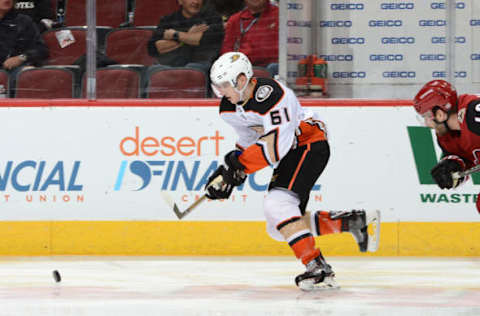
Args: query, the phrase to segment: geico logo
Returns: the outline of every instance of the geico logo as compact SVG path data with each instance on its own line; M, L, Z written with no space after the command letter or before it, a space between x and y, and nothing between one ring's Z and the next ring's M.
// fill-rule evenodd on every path
M442 44L446 43L446 38L444 37L432 37L431 42L434 44ZM455 43L459 43L463 44L466 43L466 38L462 36L457 36L459 37L455 37Z
M369 22L369 26L372 27L397 27L402 26L402 20L370 20Z
M413 37L382 37L381 42L383 44L411 44L415 43L415 38Z
M414 9L414 3L381 3L381 9L384 10L410 10Z
M419 20L419 26L445 26L446 24L446 20Z
M364 44L365 42L365 38L361 37L355 38L356 37L351 37L341 38L335 37L331 39L332 44Z
M433 71L432 73L432 77L435 78L445 78L446 76L446 71ZM457 71L454 73L454 77L457 78L466 78L467 76L467 72L465 71Z
M386 71L382 73L382 76L385 78L415 78L416 76L416 72L412 71Z
M320 21L319 24L320 27L352 27L352 21L348 20L343 21L339 20L337 21Z
M362 3L339 3L337 4L331 4L330 6L331 10L364 10L364 4Z
M311 27L311 21L307 21L293 20L289 20L287 23L288 26L293 27Z
M472 54L471 55L471 60L480 60L480 54L476 53Z
M423 61L442 61L446 60L446 55L444 54L420 54L420 60Z
M303 4L297 3L288 3L288 9L291 10L299 10L303 9Z
M303 43L303 39L299 37L289 37L288 39L288 43L297 44L301 44Z
M471 19L470 21L470 25L473 26L479 26L480 24L480 20L476 19Z
M20 2L20 1L16 3L15 6L16 9L34 9L35 7L35 6L34 2L29 1L27 2Z
M371 54L368 58L372 61L402 61L403 59L403 55L401 54Z
M319 57L325 60L326 61L353 61L353 55L347 54L349 55L343 55L339 54L341 55L320 55Z
M307 57L307 55L297 54L288 54L288 60L291 61L297 61L303 59Z
M332 74L333 78L366 78L366 72L361 71L359 72L333 72Z
M431 8L434 9L446 9L446 3L444 2L434 2L432 3L431 4ZM457 10L458 9L464 9L465 7L465 3L463 2L457 2L455 6Z

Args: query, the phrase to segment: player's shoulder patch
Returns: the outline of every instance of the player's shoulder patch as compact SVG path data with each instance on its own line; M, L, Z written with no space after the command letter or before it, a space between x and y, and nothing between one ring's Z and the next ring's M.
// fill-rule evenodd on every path
M268 78L258 78L256 87L254 91L253 99L250 100L254 102L249 102L249 110L252 110L262 115L266 113L278 103L284 96L285 92L278 82L272 79Z
M263 102L268 99L273 91L273 87L270 85L261 85L257 90L255 94L255 100L258 102Z
M459 112L459 116L462 110L466 110L465 120L468 128L470 131L478 135L480 135L480 99L476 99L468 103L467 107L460 107ZM460 117L459 117L459 121L460 121Z

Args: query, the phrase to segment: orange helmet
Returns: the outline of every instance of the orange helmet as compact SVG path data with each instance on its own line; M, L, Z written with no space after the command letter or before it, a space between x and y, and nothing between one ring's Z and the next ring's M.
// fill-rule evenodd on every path
M438 106L441 109L446 112L448 112L456 105L457 101L457 93L455 87L446 81L444 80L432 80L424 85L416 95L414 98L414 106L416 111L421 115L423 115Z

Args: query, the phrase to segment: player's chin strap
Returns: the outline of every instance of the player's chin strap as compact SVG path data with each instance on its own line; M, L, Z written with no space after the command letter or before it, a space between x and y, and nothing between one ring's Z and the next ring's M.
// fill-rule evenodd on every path
M233 87L236 92L239 93L239 102L236 103L239 104L243 106L249 99L251 97L246 98L246 100L244 100L244 93L247 88L252 81L256 83L256 79L254 78L252 78L248 80L248 81L242 89L237 89L236 87L238 83Z
M237 89L237 85L236 85L233 87L235 92L239 93L239 102L237 103L243 103L244 99L244 93L249 84L249 82L247 82L242 89Z

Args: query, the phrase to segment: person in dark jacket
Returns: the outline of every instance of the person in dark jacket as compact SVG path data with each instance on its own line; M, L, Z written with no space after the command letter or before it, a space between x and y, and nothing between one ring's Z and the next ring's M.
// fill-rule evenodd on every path
M0 63L3 69L10 70L26 65L40 65L49 55L48 49L41 37L37 27L30 17L26 15L20 14L13 9L13 0L0 0Z
M30 16L37 26L40 32L41 33L54 27L55 27L56 23L54 21L54 14L51 5L50 0L33 0L25 1L17 0L15 4L15 8L18 13L24 14Z
M215 12L211 10L204 10L203 0L179 0L181 7L178 11L161 19L154 34L148 44L148 50L150 55L157 58L159 64L175 67L188 66L197 67L207 71L214 59L216 59L219 53L223 39L224 33L222 18Z

